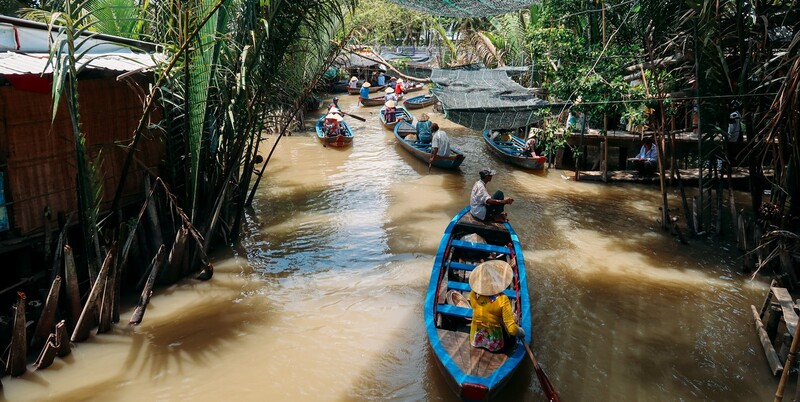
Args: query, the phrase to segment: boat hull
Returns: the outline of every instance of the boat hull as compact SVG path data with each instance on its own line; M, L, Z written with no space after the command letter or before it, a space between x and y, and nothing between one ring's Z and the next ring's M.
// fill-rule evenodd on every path
M432 95L430 96L423 95L415 97L407 99L403 103L404 107L408 109L419 109L433 105L436 101L436 97Z
M546 160L545 156L530 157L522 156L520 154L525 143L523 140L518 137L511 135L511 141L506 143L499 144L491 139L489 130L484 130L483 137L485 142L490 150L496 157L502 161L525 169L534 170L541 170L545 168Z
M468 321L462 316L454 315L453 310L468 311L471 318L471 309L442 304L442 289L455 289L468 292L468 279L459 279L458 270L469 269L490 256L489 250L502 250L508 254L503 255L514 269L514 279L510 288L504 291L512 301L517 322L526 332L524 342L530 342L531 326L530 305L524 259L521 246L518 237L509 223L485 223L478 221L468 213L470 208L466 207L453 218L445 230L436 255L423 308L426 333L438 366L449 385L460 398L467 400L490 400L498 394L527 356L524 346L517 342L496 353L471 346L468 337ZM464 234L477 233L487 241L484 245L461 240ZM477 247L472 250L484 250L485 254L466 254L470 247Z
M324 116L316 122L316 135L318 140L326 147L345 147L351 145L354 137L354 135L351 129L347 123L343 121L339 123L344 126L346 135L329 136L325 135L323 130Z
M416 134L417 132L413 125L406 121L402 121L395 126L394 133L397 140L401 147L426 164L429 162L431 153L430 143L423 143L416 141L407 141L404 137L408 134ZM464 154L459 150L451 148L451 151L447 157L437 157L431 164L431 166L446 169L455 169L459 167L465 158Z

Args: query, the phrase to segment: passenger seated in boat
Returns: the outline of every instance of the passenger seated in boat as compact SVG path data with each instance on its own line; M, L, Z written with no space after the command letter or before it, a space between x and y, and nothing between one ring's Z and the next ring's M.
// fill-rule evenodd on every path
M386 87L385 94L384 98L385 102L392 101L397 102L398 99L393 90L394 89Z
M341 132L340 122L344 119L338 114L334 113L329 113L325 118L323 122L323 133L328 136L338 136Z
M471 289L469 296L471 306L473 310L469 339L472 346L478 348L483 348L493 352L502 350L508 341L507 337L525 338L525 332L516 322L510 299L502 292L513 282L513 270L507 262L500 260L490 260L478 265L470 275L469 282Z
M535 133L531 132L529 135L527 140L520 154L521 156L537 158L538 156L535 151L536 145L537 143Z
M504 199L504 195L502 191L498 190L491 196L489 196L486 186L496 173L493 169L483 169L479 172L480 178L473 186L471 194L470 207L471 205L470 213L476 218L485 222L507 222L505 211L503 213L504 205L513 203L513 198Z
M419 141L428 143L431 142L432 136L432 130L431 128L432 124L427 113L422 113L422 114L417 123L416 128L418 134L417 135Z
M396 112L395 108L396 106L396 102L394 101L387 101L385 104L384 115L385 121L388 123L392 123L396 121Z

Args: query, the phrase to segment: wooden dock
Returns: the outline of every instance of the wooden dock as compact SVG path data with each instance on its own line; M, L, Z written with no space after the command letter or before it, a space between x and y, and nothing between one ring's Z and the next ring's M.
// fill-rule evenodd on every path
M770 287L769 292L759 312L755 306L751 305L756 333L764 351L771 372L776 376L784 371L784 364L788 358L790 345L797 329L798 323L798 308L787 289L775 286L774 280Z
M608 170L606 180L603 180L603 171L580 171L579 176L577 181L608 182L619 182L643 184L659 184L659 174L649 174L643 175L634 170ZM685 185L696 186L699 181L699 169L679 169L680 176ZM749 178L749 169L745 168L733 168L732 179L736 187L742 184L746 185ZM564 173L564 177L570 180L575 180L575 172L566 170ZM727 173L724 178L727 180ZM670 181L668 174L668 182Z

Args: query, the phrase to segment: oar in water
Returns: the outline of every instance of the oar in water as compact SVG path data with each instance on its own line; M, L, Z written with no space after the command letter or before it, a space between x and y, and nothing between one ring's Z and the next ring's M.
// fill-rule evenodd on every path
M560 398L554 388L543 369L538 362L526 341L522 338L521 342L524 346L533 364L539 381L542 389L550 402L559 402Z
M362 117L348 113L341 111L339 111L343 114L354 118L363 122L366 122L366 119Z

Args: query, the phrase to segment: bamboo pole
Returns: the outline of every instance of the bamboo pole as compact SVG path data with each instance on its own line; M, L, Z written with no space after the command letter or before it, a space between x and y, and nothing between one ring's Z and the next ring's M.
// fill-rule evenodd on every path
M44 308L38 321L31 340L31 347L36 347L50 332L53 327L57 309L62 280L60 276L56 276L51 285Z
M150 270L150 274L142 292L138 303L129 322L130 325L137 325L141 323L148 304L152 294L152 290L164 257L165 248L162 244L151 263Z
M79 286L72 249L69 245L65 245L64 248L65 270L65 281L69 310L69 314L67 314L71 327L75 328L80 317L81 310Z
M107 253L106 257L85 304L71 337L71 342L79 342L88 338L90 330L89 326L89 322L96 307L97 300L101 294L107 278L113 254L116 246L112 246L111 250Z
M796 353L798 344L798 340L800 340L800 325L796 325L795 331L790 348L788 357L784 364L783 370L775 395L774 402L781 402L783 397L783 393L788 380L789 374L796 358Z
M17 292L18 297L14 309L14 319L13 323L9 357L6 363L6 373L14 376L18 376L26 372L27 341L26 339L25 324L26 296L23 292Z

